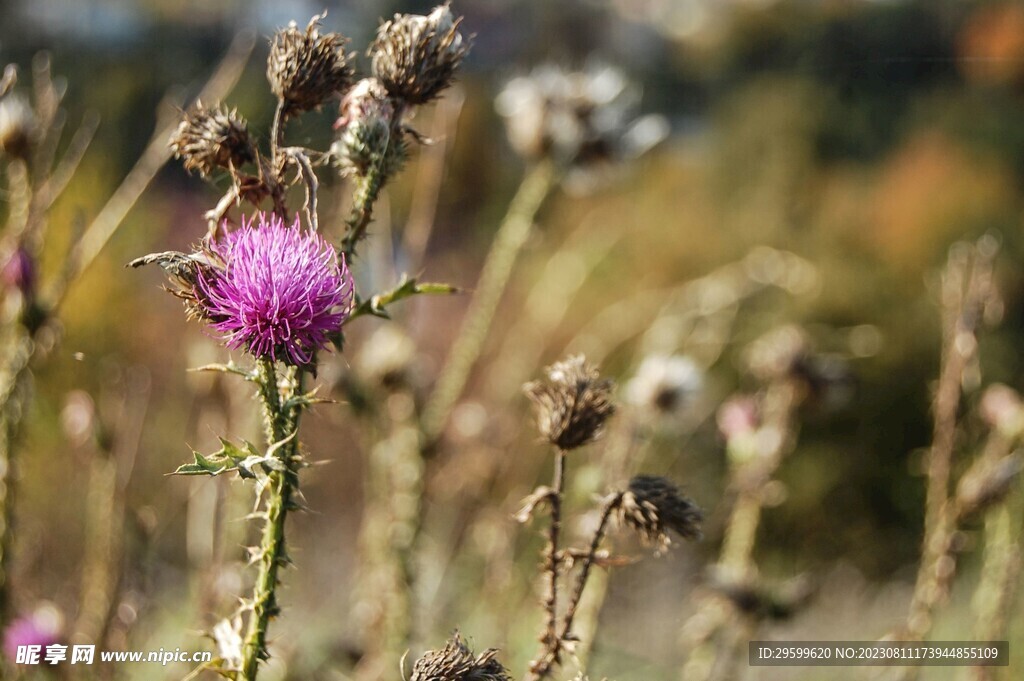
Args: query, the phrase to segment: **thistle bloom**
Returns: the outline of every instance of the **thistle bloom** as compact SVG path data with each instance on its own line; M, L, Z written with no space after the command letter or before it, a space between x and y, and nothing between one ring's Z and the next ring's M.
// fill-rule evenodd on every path
M43 606L31 614L20 617L12 621L3 631L3 652L12 661L16 659L18 647L34 645L44 647L61 642L61 613L51 606Z
M211 246L211 254L220 265L198 269L196 297L203 314L231 348L243 348L257 357L284 361L297 365L309 364L318 350L324 347L350 313L353 299L353 281L344 261L318 233L300 230L298 218L293 226L287 226L280 217L261 214Z

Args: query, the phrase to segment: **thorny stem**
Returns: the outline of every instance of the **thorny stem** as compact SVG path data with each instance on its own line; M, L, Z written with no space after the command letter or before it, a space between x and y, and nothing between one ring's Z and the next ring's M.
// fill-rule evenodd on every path
M1006 640L1008 632L1009 615L1018 593L1022 564L1022 552L1019 538L1022 528L1022 512L1024 508L1024 499L1018 486L1006 502L988 510L985 519L984 560L980 580L973 599L976 621L974 630L975 640ZM978 665L967 670L966 676L973 681L992 681L995 677L995 668Z
M342 241L341 251L347 262L351 263L359 243L366 235L368 227L372 219L374 205L381 190L388 178L385 169L385 162L389 152L389 147L392 142L391 137L404 134L401 125L404 109L400 104L395 106L390 123L391 136L384 148L376 152L375 162L371 164L364 176L357 178L350 214L346 221L347 232Z
M562 641L570 640L574 620L590 575L613 513L620 506L623 496L621 492L610 496L603 504L599 523L592 537L588 551L584 559L565 613L563 617L561 630L558 639L560 645ZM557 648L548 651L538 669L534 671L538 678L542 678L548 674L553 666L558 663Z
M496 235L485 261L477 287L458 335L452 346L437 383L424 409L422 427L428 443L436 439L443 430L452 409L461 395L473 367L481 353L494 315L510 277L515 261L530 235L536 215L556 184L557 176L554 166L545 161L534 167L523 180Z
M12 346L11 356L5 361L0 379L0 623L8 623L11 613L9 580L13 534L13 516L17 479L17 461L14 455L15 440L18 436L27 385L30 378L29 363L33 354L34 344L28 334L22 334Z
M348 230L342 241L342 251L347 262L351 262L358 244L366 235L367 229L372 219L374 204L384 183L385 179L381 163L377 163L370 168L365 176L358 179L353 196L353 203L351 211L346 223Z
M541 638L542 648L541 655L530 663L530 674L528 678L534 680L545 678L560 659L562 642L558 635L557 627L558 615L558 587L560 567L559 544L561 525L562 498L564 493L566 451L557 448L551 491L549 498L551 517L547 550L545 556L545 571L548 577L547 593L543 602L546 613L546 626Z
M297 486L297 470L295 433L298 425L298 410L283 408L276 370L273 360L263 358L257 361L258 383L268 446L281 443L274 456L283 464L282 470L271 470L266 483L265 524L257 557L259 569L253 591L248 628L243 647L242 680L252 681L256 679L259 662L267 658L266 639L269 620L279 612L275 594L278 583L278 569L288 562L285 545L285 523L287 514L293 505L293 496ZM296 376L296 386L302 377Z
M957 514L950 496L950 474L957 429L957 413L960 405L964 373L975 352L977 341L975 334L985 305L992 293L992 264L996 251L991 238L984 238L966 254L954 250L944 274L943 287L943 349L939 380L933 403L933 440L928 454L926 504L923 554L906 623L905 635L916 640L923 638L930 628L933 610L947 595L955 570L953 545L957 522ZM907 677L912 678L917 673L908 667Z

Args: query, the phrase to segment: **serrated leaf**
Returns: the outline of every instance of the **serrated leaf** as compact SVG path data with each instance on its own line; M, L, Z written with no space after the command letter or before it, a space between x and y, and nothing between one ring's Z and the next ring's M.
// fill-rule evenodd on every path
M218 462L206 457L197 451L193 451L194 463L180 465L172 474L175 475L204 475L215 476L229 470L230 466L222 462Z
M416 278L411 278L404 274L398 284L390 290L374 295L367 299L358 300L354 309L346 323L361 316L368 315L387 319L391 317L386 309L388 305L416 295L445 295L457 293L458 289L450 284L434 282L419 283Z

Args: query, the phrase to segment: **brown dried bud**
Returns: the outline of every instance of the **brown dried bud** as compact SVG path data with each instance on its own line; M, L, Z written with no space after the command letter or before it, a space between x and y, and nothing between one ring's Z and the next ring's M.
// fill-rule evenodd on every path
M325 14L313 16L304 32L299 30L294 22L277 32L272 40L267 69L267 76L273 92L284 104L284 115L290 115L316 109L331 97L348 89L352 83L353 70L348 63L349 56L344 53L345 37L337 33L320 34L317 29Z
M615 407L611 400L614 383L610 380L601 378L596 368L588 364L584 356L576 355L546 368L547 380L530 382L524 385L524 391L536 406L538 428L546 439L561 450L572 450L593 441L600 436L605 420L614 413Z
M169 143L176 157L181 159L186 170L198 172L206 178L218 167L227 169L236 168L255 159L255 150L248 133L246 121L238 116L235 110L228 111L225 107L209 108L199 102L186 113Z
M382 24L369 50L373 73L385 86L390 94L401 101L415 105L427 103L436 97L451 84L455 73L472 42L457 31L462 17L455 18L447 3L437 7L428 15L396 14L393 19Z
M403 133L395 117L396 109L392 100L381 82L373 77L361 80L346 94L341 103L339 115L334 127L340 131L340 137L332 146L332 152L343 175L354 175L365 176L370 169L379 165L381 174L388 178L399 171L407 155L407 147Z
M14 158L25 159L31 148L31 144L35 134L35 116L32 109L25 99L17 95L9 95L0 99L0 151Z
M693 502L682 496L677 486L666 478L655 476L639 475L631 480L627 491L623 494L619 507L619 512L622 522L637 531L645 542L663 549L671 545L670 530L685 539L694 540L702 536L700 525L703 517L702 512Z
M441 651L427 651L413 666L411 681L510 681L511 677L508 672L495 658L498 651L494 649L489 649L476 656L463 640L460 634L456 631Z

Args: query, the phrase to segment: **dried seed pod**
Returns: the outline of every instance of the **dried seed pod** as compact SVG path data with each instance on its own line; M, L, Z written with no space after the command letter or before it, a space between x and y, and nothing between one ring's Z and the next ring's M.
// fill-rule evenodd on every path
M447 3L437 7L428 15L396 14L393 19L382 24L369 50L373 73L384 85L392 96L403 102L415 105L427 103L435 98L451 84L456 71L471 45L471 41L463 36L458 30L462 17L456 18Z
M343 98L335 128L341 132L339 138L332 146L332 153L342 174L364 176L373 168L379 165L383 177L389 177L400 170L407 155L407 146L399 123L395 118L395 105L383 85L376 78L367 78L359 81Z
M181 159L186 170L198 172L206 178L218 167L226 169L236 168L255 159L255 150L247 129L247 123L234 110L228 111L225 107L209 108L199 102L187 112L170 141L170 145L176 157Z
M318 27L324 15L317 15L311 19L305 31L299 30L294 22L287 27L278 31L273 38L267 65L267 75L272 91L284 104L283 114L292 115L318 108L331 97L348 89L352 83L353 71L348 62L351 55L345 55L344 46L348 39L337 33L319 34Z
M26 100L16 94L0 98L0 152L15 158L24 159L28 156L35 134L35 114Z
M533 402L536 408L538 427L542 435L552 444L564 451L572 450L593 441L600 436L605 422L615 411L611 398L614 384L611 380L601 378L596 368L588 364L583 355L576 355L546 368L547 380L530 382L524 385L524 392Z
M636 530L644 541L663 549L671 545L670 530L685 539L694 540L702 536L701 530L702 512L692 501L682 496L677 486L664 477L641 475L631 479L628 489L623 495L619 508L620 519L626 525Z
M479 655L474 655L457 630L441 651L427 651L413 666L411 681L510 681L511 677L506 669L495 659L498 651L490 648Z

